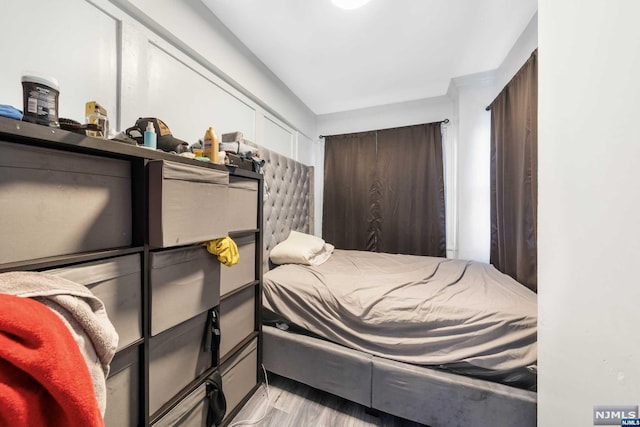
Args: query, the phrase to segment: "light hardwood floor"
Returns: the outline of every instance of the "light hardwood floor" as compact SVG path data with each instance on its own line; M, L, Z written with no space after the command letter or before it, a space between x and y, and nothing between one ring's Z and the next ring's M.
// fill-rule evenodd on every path
M264 384L260 387L238 414L228 425L244 426L248 425L264 427L368 427L373 426L396 427L423 427L423 425L386 414L381 413L377 416L366 413L363 406L268 372L269 388L269 396L268 403ZM240 421L254 421L263 417L262 421L256 423L234 424Z

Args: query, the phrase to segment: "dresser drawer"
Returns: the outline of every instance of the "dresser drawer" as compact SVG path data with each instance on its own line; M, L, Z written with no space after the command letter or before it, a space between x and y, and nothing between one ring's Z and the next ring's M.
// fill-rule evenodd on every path
M0 234L3 242L11 242L0 245L0 264L47 257L129 246L132 244L131 192L131 164L126 161L24 145L0 142L0 210L2 217L0 224Z
M229 187L228 218L229 231L249 230L258 228L257 224L258 212L258 181L256 180L238 177L234 176L230 176Z
M230 296L222 301L220 305L220 329L221 333L220 350L220 356L223 357L234 347L251 334L255 329L255 286L250 287Z
M257 383L257 339L254 339L252 342L222 365L221 370L223 389L226 398L227 406L227 414L230 414L234 409L253 389Z
M103 302L109 319L114 326L119 336L118 351L142 337L141 316L142 304L141 300L142 288L141 263L139 254L133 254L99 261L84 263L68 267L45 271L46 273L64 278L87 287L97 297Z
M208 407L207 388L206 384L202 384L183 399L173 408L166 414L152 424L152 427L205 427L207 419Z
M204 245L160 251L150 252L151 314L151 334L155 335L169 328L208 310L218 305L220 293L220 264L215 256L208 253Z
M212 366L215 355L207 345L210 331L209 322L209 313L205 312L149 339L149 415L155 413L158 409L192 381Z
M228 172L207 168L160 160L148 162L149 191L149 244L154 247L169 247L202 242L226 236L228 232L227 217L228 184L229 180Z
M220 294L223 296L232 291L256 279L256 268L255 263L256 247L254 235L238 237L240 238L233 238L237 245L240 258L239 263L231 267L221 265L221 273Z
M106 381L107 393L107 405L104 417L105 427L111 427L134 426L138 425L139 415L139 401L140 397L139 374L139 352L138 347L132 347L116 354L110 365L110 373Z

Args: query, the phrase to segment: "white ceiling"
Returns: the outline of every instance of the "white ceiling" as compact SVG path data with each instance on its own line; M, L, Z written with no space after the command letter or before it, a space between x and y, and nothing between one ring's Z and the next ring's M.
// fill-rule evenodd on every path
M227 27L317 115L444 95L452 78L497 68L537 10L537 0L372 0L361 9L343 10L334 6L330 0L202 0Z

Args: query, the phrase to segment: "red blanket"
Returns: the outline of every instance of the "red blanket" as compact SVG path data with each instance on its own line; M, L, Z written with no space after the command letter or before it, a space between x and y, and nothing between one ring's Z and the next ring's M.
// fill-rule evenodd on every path
M48 307L34 300L4 294L0 294L0 426L23 427L43 426L62 427L77 427L104 426L104 422L100 413L89 371L77 344L64 324Z

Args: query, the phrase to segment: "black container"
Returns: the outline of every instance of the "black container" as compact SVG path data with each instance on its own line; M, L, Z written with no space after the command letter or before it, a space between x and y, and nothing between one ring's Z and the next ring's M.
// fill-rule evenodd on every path
M23 108L24 114L22 120L47 126L55 127L59 127L58 112L59 85L56 78L33 75L23 75L21 79L23 88Z

